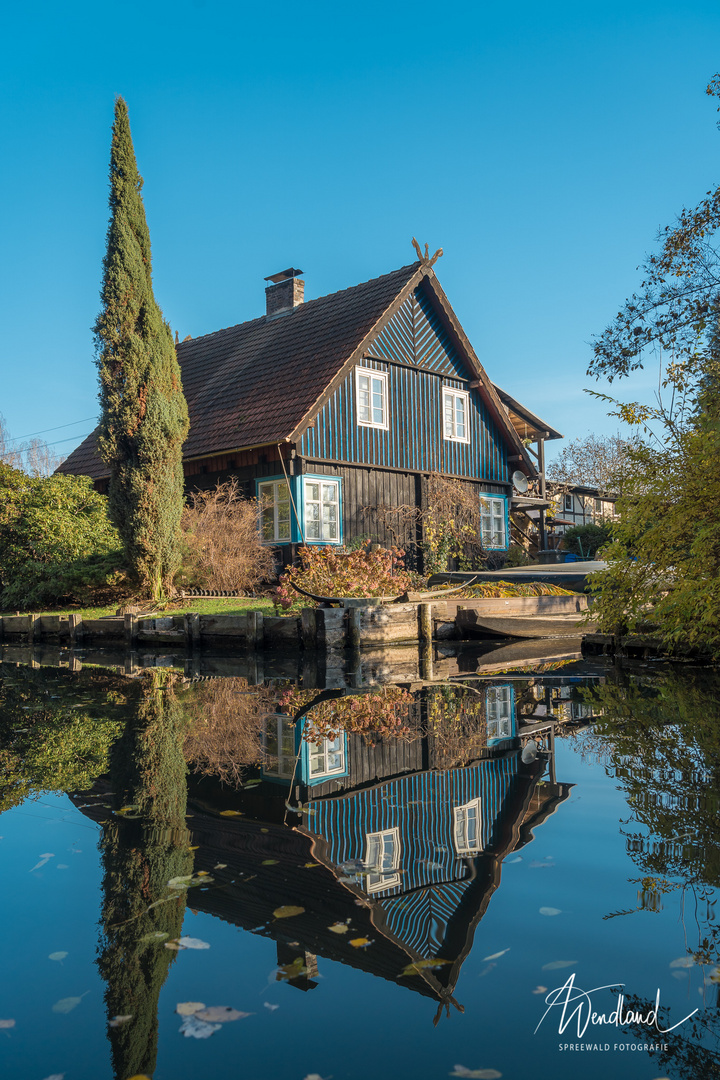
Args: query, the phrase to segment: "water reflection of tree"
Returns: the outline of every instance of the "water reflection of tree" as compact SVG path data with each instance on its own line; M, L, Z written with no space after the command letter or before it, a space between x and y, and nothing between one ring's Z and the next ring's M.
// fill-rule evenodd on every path
M658 674L651 679L627 676L584 692L604 713L584 742L586 750L597 754L624 788L631 814L624 831L630 856L646 876L638 880L641 907L651 911L660 909L662 893L679 887L690 891L693 899L692 910L698 922L698 943L694 951L697 962L716 962L720 945L720 928L715 928L712 891L720 882L720 727L717 722L717 705L720 680L708 671Z
M2 664L0 668L0 813L20 804L24 799L42 791L68 792L87 789L106 770L111 746L122 730L122 716L126 686L121 679L94 673L71 674L57 670L34 669Z
M214 679L196 684L183 695L183 709L187 722L184 737L184 755L197 773L217 777L224 783L237 784L241 782L245 767L260 763L263 756L263 737L266 716L276 710L277 691L267 686L250 686L245 678Z
M676 1080L715 1080L720 1076L720 1010L716 1007L698 1013L675 1030L665 1034L659 1034L653 1029L642 1024L630 1023L626 1025L641 1042L659 1044L668 1048L650 1052L657 1058L657 1067L664 1070ZM633 1011L640 1011L644 1016L655 1007L656 1002L626 994L624 1007ZM675 1021L668 1019L667 1010L662 1010L657 1022L662 1027L670 1027Z
M136 713L112 750L109 774L113 792L115 815L105 826L101 845L104 870L99 967L106 984L105 999L109 1017L132 1016L130 1020L110 1029L114 1072L118 1080L140 1073L153 1074L157 1049L157 1008L160 991L176 953L165 947L164 941L180 936L184 913L185 891L174 892L166 887L170 879L191 873L193 860L185 818L187 803L186 765L182 749L184 725L172 675L157 669L147 674L142 684Z

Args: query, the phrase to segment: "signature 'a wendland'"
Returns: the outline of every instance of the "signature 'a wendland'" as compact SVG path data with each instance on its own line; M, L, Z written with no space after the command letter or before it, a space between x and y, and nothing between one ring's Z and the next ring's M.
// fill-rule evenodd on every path
M640 1010L625 1009L624 1004L624 995L620 992L617 1007L609 1014L595 1012L591 995L600 991L622 987L623 983L615 983L584 990L575 985L575 973L572 973L563 985L550 991L545 998L546 1009L535 1030L535 1034L553 1008L559 1010L558 1034L563 1034L575 1018L578 1038L582 1038L590 1025L606 1025L620 1027L633 1023L656 1029L659 1033L666 1034L684 1023L700 1010L696 1009L682 1020L665 1030L658 1024L658 1014L660 1006L660 989L658 988L654 1006L645 1013Z

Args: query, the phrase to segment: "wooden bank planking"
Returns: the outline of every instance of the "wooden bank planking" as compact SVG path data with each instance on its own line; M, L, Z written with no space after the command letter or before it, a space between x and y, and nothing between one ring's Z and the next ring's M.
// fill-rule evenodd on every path
M387 645L415 644L465 636L463 630L472 612L494 615L565 615L586 610L587 598L573 595L569 597L530 597L465 600L452 599L417 603L351 605L347 607L307 608L298 616L268 616L259 611L249 611L236 615L206 615L193 613L156 617L140 617L134 614L96 619L83 619L79 615L61 616L18 615L0 617L0 642L56 642L72 646L110 648L121 644L132 650L141 647L196 650L202 648L233 650L239 646L253 650L302 648L308 651L330 651L381 648Z

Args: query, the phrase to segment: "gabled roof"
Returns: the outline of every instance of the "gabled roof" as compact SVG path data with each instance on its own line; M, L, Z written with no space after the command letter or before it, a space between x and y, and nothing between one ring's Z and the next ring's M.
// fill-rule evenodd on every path
M535 471L491 383L477 359L429 265L417 262L353 287L306 302L281 315L265 316L178 344L177 353L190 415L190 432L182 450L185 460L296 440L312 420L319 408L365 351L369 339L380 330L412 290L423 282L479 385L479 389L509 443L514 447L531 473ZM109 475L96 450L95 431L61 464L59 472L88 474L95 479Z

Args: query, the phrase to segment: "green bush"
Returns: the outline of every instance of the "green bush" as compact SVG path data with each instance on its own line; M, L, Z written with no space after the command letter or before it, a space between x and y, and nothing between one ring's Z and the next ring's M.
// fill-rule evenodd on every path
M586 559L593 559L600 548L609 543L611 539L611 526L607 523L600 525L589 523L588 524L575 526L565 532L562 539L562 546L565 551L576 554Z
M107 499L95 491L89 478L57 474L46 478L31 477L6 465L0 465L0 607L26 609L62 601L85 601L93 590L122 576L123 560L119 536L107 517Z

